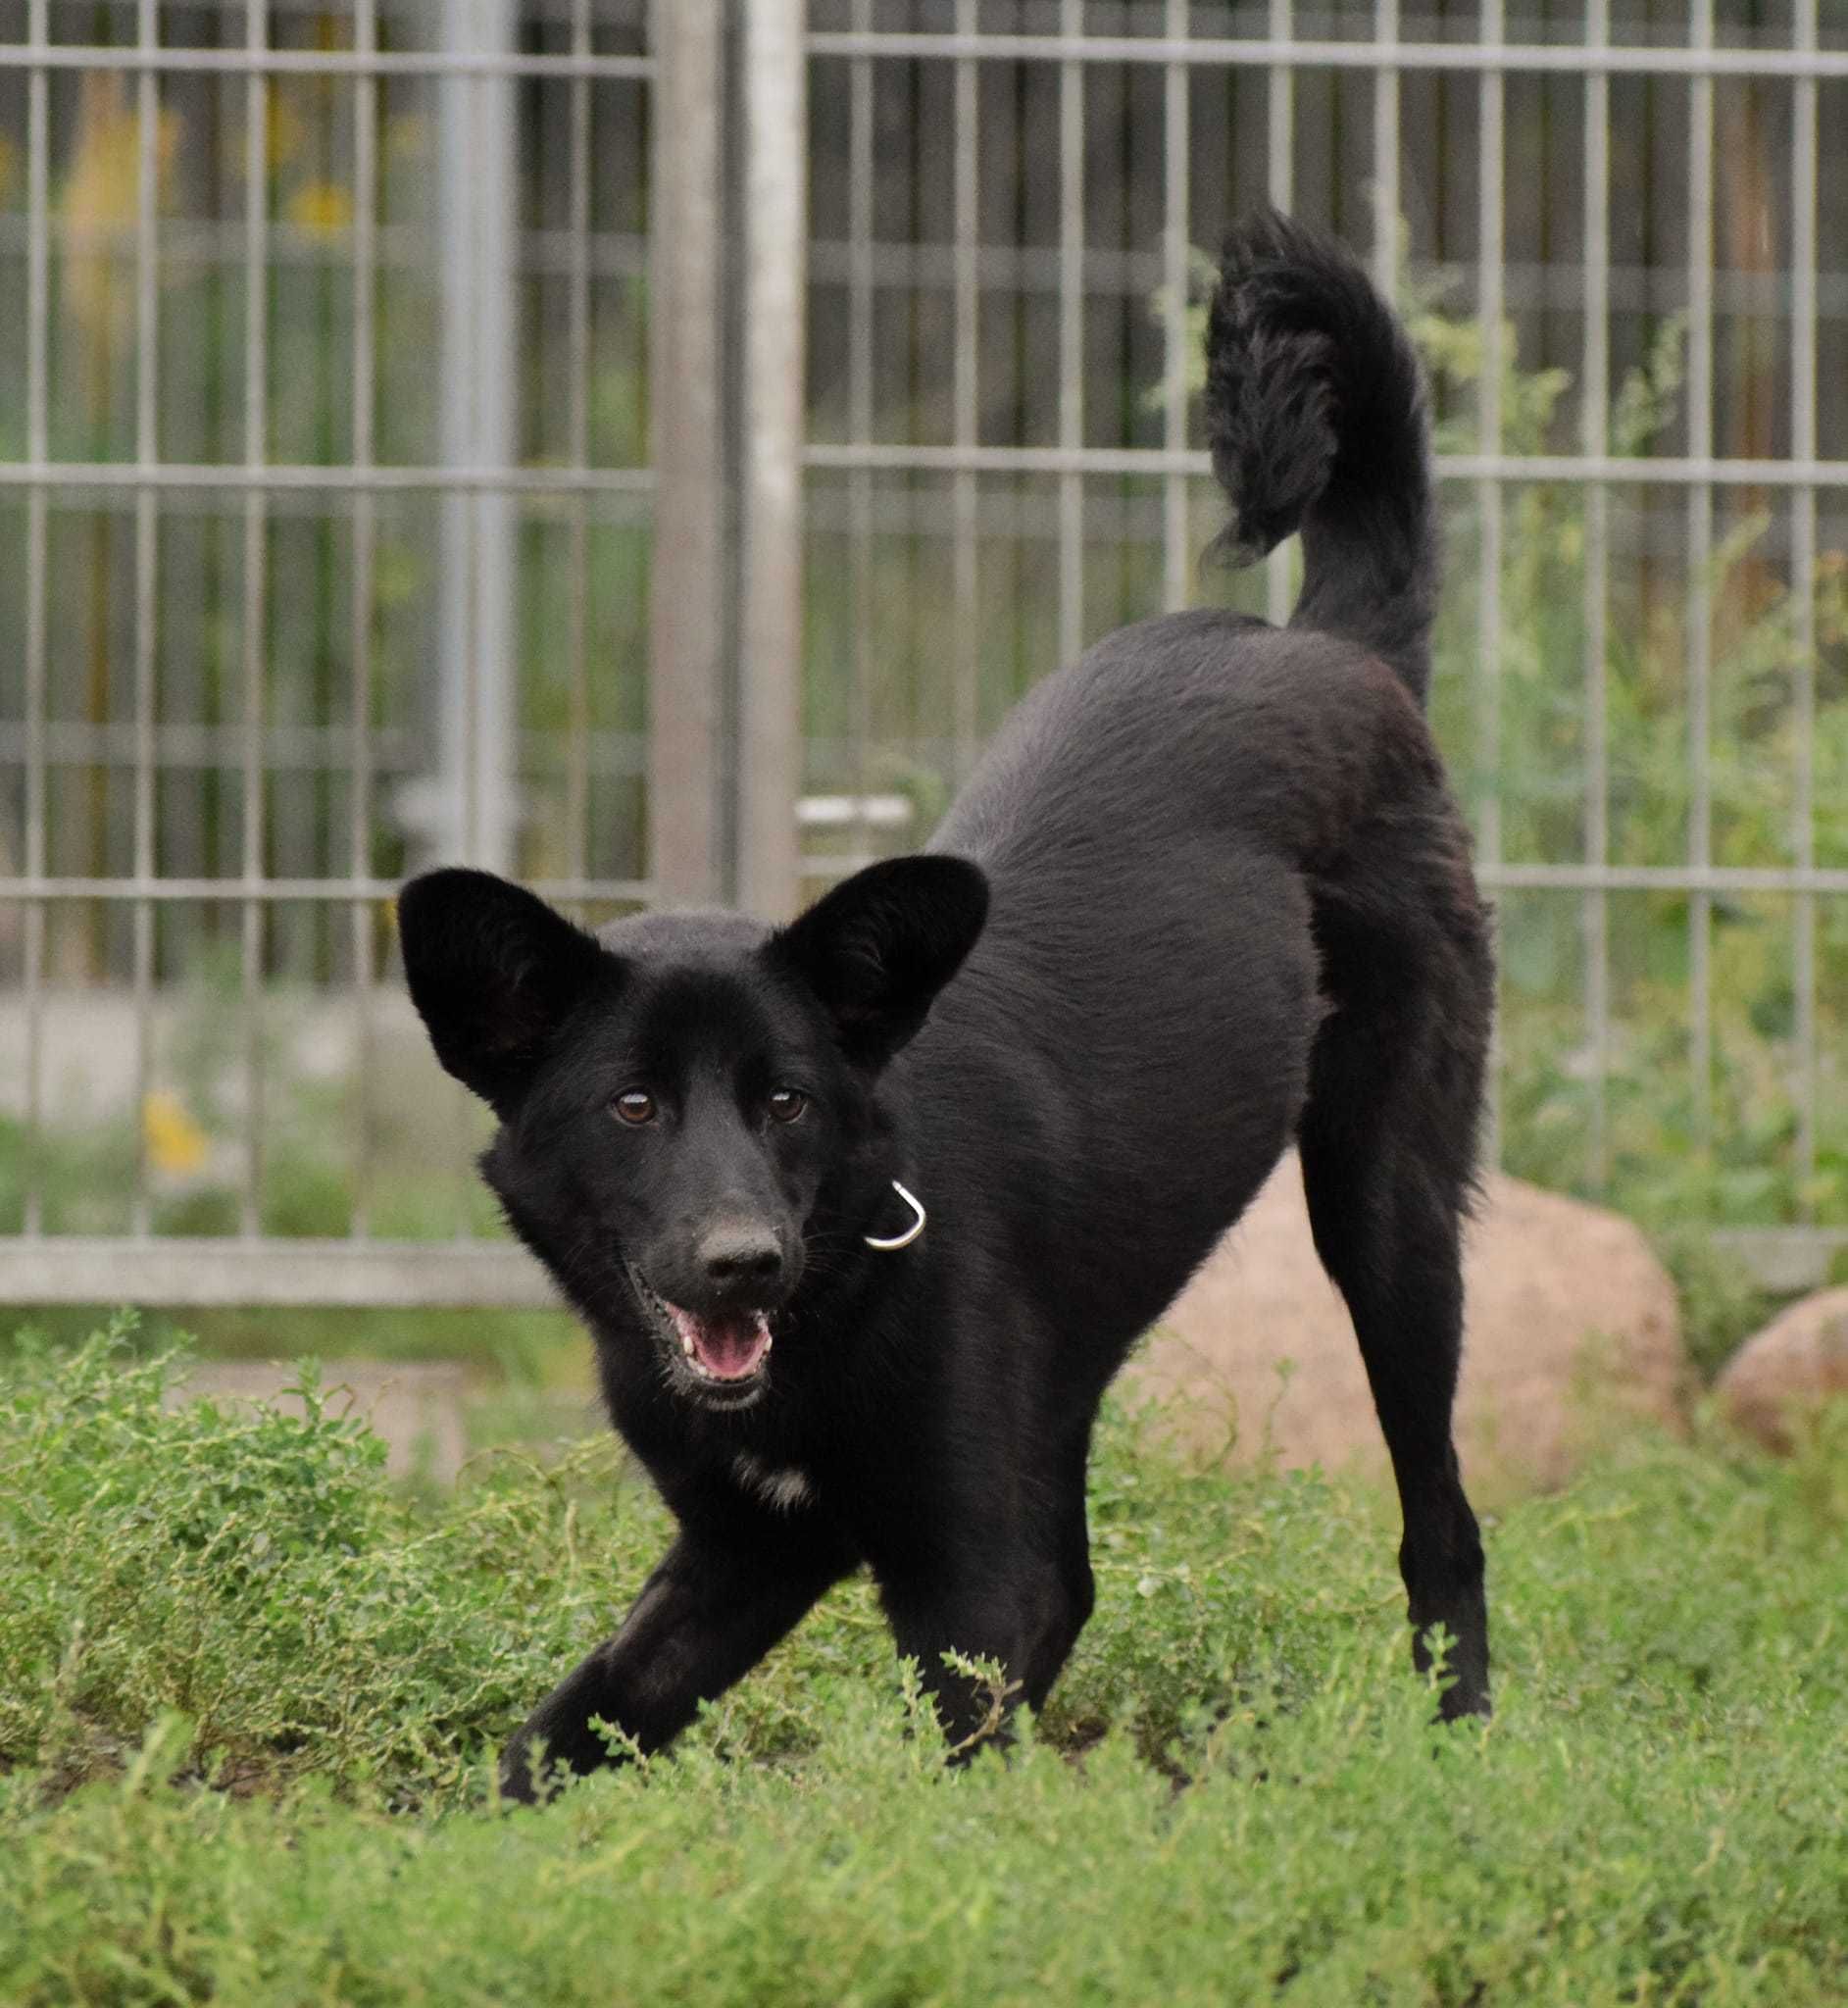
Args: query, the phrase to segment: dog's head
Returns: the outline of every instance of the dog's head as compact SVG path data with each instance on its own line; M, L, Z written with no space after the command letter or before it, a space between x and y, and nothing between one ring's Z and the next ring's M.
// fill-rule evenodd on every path
M745 1407L765 1390L778 1320L810 1261L839 1253L813 1245L818 1214L874 1130L874 1088L884 1065L910 1040L976 939L987 914L987 883L977 866L954 857L924 855L881 862L845 880L786 929L771 930L740 916L717 913L641 915L588 935L528 892L487 874L449 868L412 880L399 903L408 986L442 1065L493 1107L501 1127L481 1165L517 1228L597 1324L644 1330L669 1386L710 1408Z

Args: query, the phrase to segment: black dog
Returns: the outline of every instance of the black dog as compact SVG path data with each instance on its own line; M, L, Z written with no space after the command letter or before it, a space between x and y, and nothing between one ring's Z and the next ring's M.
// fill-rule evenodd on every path
M1248 559L1301 528L1306 583L1287 629L1215 610L1154 619L1115 633L1021 705L925 853L870 867L776 931L730 914L650 914L585 935L529 894L484 874L440 870L407 886L400 910L409 986L443 1065L491 1104L502 1125L481 1165L512 1222L591 1327L609 1411L677 1517L680 1532L623 1626L540 1705L506 1752L506 1791L536 1794L536 1750L576 1772L605 1761L597 1716L652 1750L756 1663L836 1579L866 1563L954 1741L981 1724L985 1697L943 1663L948 1648L1001 1662L1029 1705L1041 1705L1092 1608L1084 1482L1094 1411L1122 1361L1296 1140L1319 1252L1350 1305L1404 1506L1403 1571L1420 1665L1430 1626L1454 1634L1446 1717L1488 1708L1482 1553L1450 1437L1462 1318L1458 1227L1469 1197L1493 982L1487 918L1423 711L1437 572L1426 418L1416 361L1398 325L1347 254L1272 216L1233 234L1210 317L1207 407L1214 465L1237 511L1224 541Z

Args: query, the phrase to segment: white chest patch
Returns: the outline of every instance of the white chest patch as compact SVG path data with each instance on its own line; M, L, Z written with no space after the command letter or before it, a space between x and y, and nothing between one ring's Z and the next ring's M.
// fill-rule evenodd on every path
M778 1512L789 1512L809 1502L815 1494L807 1475L795 1467L774 1468L745 1452L738 1452L733 1463L734 1476L743 1486Z

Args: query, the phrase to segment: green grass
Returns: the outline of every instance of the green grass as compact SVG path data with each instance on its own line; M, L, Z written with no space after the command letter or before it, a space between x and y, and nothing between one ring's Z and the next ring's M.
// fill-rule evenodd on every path
M188 1351L209 1359L293 1360L307 1357L330 1361L356 1355L388 1362L464 1362L486 1382L500 1381L514 1388L589 1389L589 1366L581 1329L564 1310L412 1309L291 1306L164 1309L149 1307L124 1334L124 1345L144 1358L183 1343ZM0 1367L36 1335L73 1347L111 1317L117 1307L101 1304L33 1307L25 1331L0 1331Z
M487 1753L546 1683L614 1619L662 1540L662 1512L600 1440L546 1471L517 1454L485 1460L453 1500L422 1503L384 1483L378 1444L350 1421L163 1409L165 1367L107 1335L77 1350L25 1346L0 1386L0 2000L13 2003L941 2002L1824 2002L1848 1989L1848 1663L1839 1647L1848 1431L1825 1428L1782 1467L1717 1440L1637 1442L1560 1495L1520 1505L1489 1530L1499 1707L1493 1724L1440 1732L1405 1661L1390 1519L1380 1499L1308 1477L1186 1472L1108 1418L1092 1485L1100 1608L1047 1714L1016 1752L950 1775L863 1583L844 1588L665 1759L591 1781L538 1815L492 1807Z

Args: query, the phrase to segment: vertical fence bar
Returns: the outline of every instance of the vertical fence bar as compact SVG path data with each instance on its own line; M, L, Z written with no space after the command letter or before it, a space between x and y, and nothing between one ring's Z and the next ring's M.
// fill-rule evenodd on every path
M1484 70L1478 85L1478 268L1482 361L1478 414L1479 450L1487 457L1498 456L1501 448L1504 296L1504 75L1500 70ZM1477 840L1479 857L1491 867L1502 861L1500 679L1503 498L1499 479L1489 475L1475 484L1480 536L1477 622L1478 687L1477 718ZM1501 1153L1501 1045L1498 1033L1494 1041L1486 1103L1485 1159L1498 1166ZM1493 48L1504 39L1504 0L1480 0L1479 40Z
M483 75L474 77L471 102L474 137L475 313L473 333L474 441L477 465L509 467L519 460L517 401L520 313L518 154L513 78ZM474 861L501 872L516 870L520 829L518 589L520 512L514 497L504 490L482 488L473 501L474 611L476 819L472 832ZM482 48L490 55L512 54L518 46L519 0L472 0L482 17Z
M977 378L979 330L977 180L979 154L977 68L974 59L959 56L954 67L953 439L958 450L970 451L977 444ZM977 480L974 472L960 465L952 477L954 639L952 703L955 781L960 785L974 764L977 728ZM976 33L976 0L957 0L957 29L965 36Z
M806 68L804 0L754 0L745 17L746 265L744 528L742 537L740 837L737 878L742 905L766 919L785 918L795 905L800 871L795 808L801 784L802 484L806 275Z
M1067 453L1080 451L1083 443L1084 306L1083 294L1085 121L1083 65L1068 59L1060 67L1061 224L1059 266L1060 346L1059 442ZM1082 651L1084 633L1084 477L1070 468L1059 478L1059 654L1069 664ZM1066 42L1075 41L1082 33L1082 0L1061 0L1061 33Z
M144 479L135 496L133 874L142 885L153 878L157 862L155 832L157 592L158 526L156 492ZM136 462L144 477L158 459L158 241L156 227L159 164L159 83L152 65L140 71L137 87L136 313ZM151 900L139 895L133 905L134 1103L136 1173L130 1224L136 1236L145 1236L151 1226L145 1114L151 1082L155 915ZM149 52L158 45L157 0L137 0L137 46Z
M480 77L459 73L448 79L444 166L447 214L441 225L444 267L444 417L450 430L445 462L453 466L505 464L507 455L491 453L484 408L488 359L481 316L482 295L492 281L485 270L483 219L486 193L461 163L478 164L484 141ZM454 713L459 787L445 789L445 801L459 817L447 854L472 864L488 864L483 840L483 736L490 671L484 656L491 643L481 627L485 593L480 576L482 517L478 496L462 483L445 500L446 526L451 533L443 567L445 603L454 622L462 686L460 703L445 703L445 718ZM481 45L476 32L480 0L464 0L459 46L472 53ZM498 550L486 562L502 562Z
M570 79L570 158L568 313L568 456L573 467L589 466L590 287L591 80L581 74ZM571 680L567 757L567 869L579 881L589 877L589 752L591 732L589 694L589 606L588 496L574 495L570 506L568 648ZM572 0L572 52L580 58L589 56L592 47L589 0Z
M857 442L871 442L874 430L874 59L864 55L852 59L849 71L849 434ZM874 597L872 527L874 478L871 470L857 467L848 475L851 549L850 726L856 816L853 840L857 851L866 845L865 806L870 790ZM873 27L873 0L854 0L853 27L861 33Z
M1582 357L1581 445L1588 458L1602 459L1608 451L1609 373L1609 79L1605 74L1588 73L1584 88L1584 316ZM1587 864L1597 870L1608 863L1609 822L1607 646L1609 497L1604 483L1593 480L1584 486L1582 612L1585 728L1584 853ZM1609 963L1608 895L1596 889L1584 895L1581 918L1584 948L1584 1006L1592 1075L1586 1172L1592 1190L1602 1190L1608 1179ZM1610 0L1587 0L1586 40L1595 49L1608 43Z
M493 358L484 322L485 296L494 284L486 239L492 194L485 185L482 77L454 72L439 86L442 183L438 205L442 288L441 436L443 461L451 467L507 463L505 441L496 452L485 408ZM504 872L507 862L494 854L484 788L489 692L498 668L488 657L494 643L483 615L499 596L483 566L504 567L502 548L484 549L482 497L460 486L443 497L441 523L442 708L437 724L442 778L437 810L443 834L438 857ZM453 1236L458 1243L470 1237L474 1114L468 1095L451 1082L449 1092L454 1142ZM466 0L443 8L446 46L467 55L494 46L498 22L482 23L484 6L500 18L509 0Z
M1792 199L1791 454L1800 461L1814 462L1817 452L1818 226L1818 87L1815 75L1801 75L1793 84ZM1796 613L1793 705L1796 732L1796 773L1792 813L1794 862L1801 871L1815 868L1815 809L1817 500L1814 486L1798 487L1792 498L1792 586ZM1817 1161L1817 985L1815 894L1798 892L1794 915L1793 977L1799 1211L1810 1219ZM1802 53L1814 53L1819 39L1819 0L1795 0L1793 46Z
M363 1239L371 1232L372 1191L370 1091L374 1068L374 910L369 897L358 889L371 878L374 790L372 725L375 521L373 496L362 487L353 494L350 630L352 692L349 758L349 863L356 889L349 908L355 1017L353 1152L349 1233ZM370 467L374 458L376 328L377 83L363 71L355 79L352 382L352 457L356 470ZM354 45L364 55L376 49L376 0L355 0Z
M1400 36L1400 0L1376 0L1375 38L1380 50L1374 81L1374 229L1373 265L1375 283L1389 300L1396 296L1401 241L1400 130L1400 75L1392 56Z
M1711 75L1690 78L1688 160L1688 455L1696 461L1710 460L1713 448L1713 373L1714 90ZM1709 754L1711 731L1711 575L1713 559L1713 491L1706 483L1690 484L1686 501L1687 563L1686 638L1689 791L1688 857L1693 871L1702 872L1711 864L1712 811ZM1704 1151L1714 1144L1714 1060L1712 1011L1712 897L1698 888L1690 894L1690 1055L1696 1137ZM1695 49L1710 50L1714 43L1714 0L1692 0L1691 40Z
M242 864L245 888L241 917L243 1015L243 1165L239 1208L240 1233L252 1238L260 1231L263 1126L262 993L265 916L258 890L265 869L265 763L264 758L267 498L254 484L243 498L243 710ZM245 308L244 440L246 465L260 468L268 454L268 283L267 251L269 79L254 64L245 78ZM246 0L246 48L255 58L267 43L267 0Z
M455 467L510 465L515 456L516 213L512 80L502 75L477 73L446 75L439 87L442 315L440 429L443 462ZM442 502L437 798L434 824L438 855L505 873L513 868L517 833L516 748L515 511L505 491L452 492ZM514 0L455 0L438 8L445 49L458 55L497 57L514 51Z
M720 894L719 719L726 613L724 594L725 495L722 459L721 196L724 0L653 0L650 34L655 54L651 156L649 401L655 490L651 577L648 775L648 872L655 901L670 905L706 903Z
M1189 70L1180 63L1169 63L1164 75L1164 284L1167 310L1164 319L1164 448L1173 455L1183 452L1187 442L1188 402L1186 381L1188 269L1190 233L1189 176ZM1164 610L1173 611L1185 607L1189 594L1187 477L1171 468L1164 480ZM1166 32L1174 41L1188 35L1189 0L1167 0Z
M436 708L433 722L438 780L427 818L430 862L451 863L471 859L474 797L476 668L474 658L474 599L471 587L472 500L466 493L450 489L438 497ZM440 290L437 413L438 456L444 466L466 465L473 456L472 345L474 325L472 189L471 79L451 72L436 80L438 156L435 219ZM434 30L442 48L466 54L473 46L474 0L431 0Z
M41 879L46 870L46 769L48 499L43 486L33 485L27 495L25 728L25 747L24 862L27 879ZM28 75L27 196L27 350L26 447L32 464L43 466L48 454L49 214L49 79L41 66ZM25 1068L25 1151L22 1228L27 1236L43 1232L42 1046L46 911L42 900L31 899L24 911ZM33 49L42 49L48 40L48 0L29 0L28 34Z
M1294 70L1279 62L1269 69L1267 85L1268 199L1275 209L1287 213L1293 208L1294 104ZM1268 555L1266 570L1267 618L1279 627L1288 620L1292 599L1292 562L1288 545L1280 545ZM1289 42L1294 36L1294 0L1270 0L1269 28L1273 42Z

